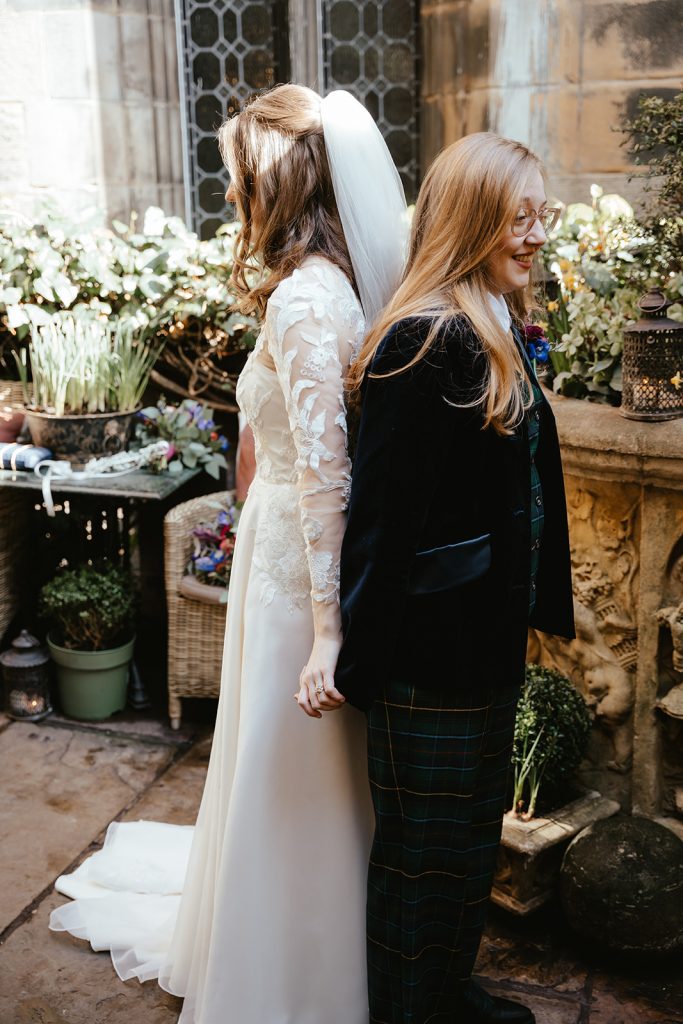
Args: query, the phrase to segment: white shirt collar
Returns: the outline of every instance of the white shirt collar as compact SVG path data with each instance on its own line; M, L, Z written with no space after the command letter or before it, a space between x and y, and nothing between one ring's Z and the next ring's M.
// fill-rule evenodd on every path
M502 296L495 295L489 291L488 295L491 309L505 332L509 331L511 326L511 316L507 304Z

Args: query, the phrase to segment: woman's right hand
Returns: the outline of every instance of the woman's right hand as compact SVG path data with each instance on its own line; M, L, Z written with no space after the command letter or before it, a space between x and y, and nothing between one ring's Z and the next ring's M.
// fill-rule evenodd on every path
M341 708L345 702L345 698L334 686L334 673L341 645L339 640L320 637L315 640L309 660L300 675L300 687L298 693L294 695L301 709L310 717L321 718L323 711L332 711Z

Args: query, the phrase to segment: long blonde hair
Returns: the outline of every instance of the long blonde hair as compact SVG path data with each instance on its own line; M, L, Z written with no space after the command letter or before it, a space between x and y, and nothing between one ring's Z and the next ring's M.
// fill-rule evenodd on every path
M268 298L282 279L288 276L310 255L322 255L341 268L355 287L355 280L336 204L325 148L320 109L321 99L312 89L287 83L256 97L237 115L225 121L218 132L219 148L237 194L237 211L241 224L235 244L232 280L240 296L239 309L263 316Z
M368 333L359 356L350 371L348 383L352 390L357 389L384 335L394 323L405 318L427 316L433 318L429 334L414 358L403 368L391 373L402 373L423 358L432 347L446 321L458 313L464 314L479 338L486 363L481 389L470 405L482 407L485 426L491 425L500 434L510 433L532 399L522 385L524 368L519 352L494 315L487 297L492 285L486 265L499 248L520 207L531 171L543 171L539 160L526 146L489 132L467 135L447 148L433 161L421 187L414 214L406 272L398 291ZM532 303L531 288L509 293L506 298L513 319L521 323Z

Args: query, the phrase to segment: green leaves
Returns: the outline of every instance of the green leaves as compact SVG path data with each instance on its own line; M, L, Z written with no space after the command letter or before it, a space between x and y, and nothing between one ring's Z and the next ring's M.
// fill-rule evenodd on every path
M54 313L80 308L98 316L101 312L113 320L121 318L143 328L181 323L192 315L219 325L234 341L236 349L252 347L256 323L252 318L239 316L232 322L230 314L236 298L230 284L236 226L227 224L217 237L204 241L188 230L180 218L166 216L157 206L145 212L142 232L136 231L137 215L132 214L130 226L116 220L111 231L95 222L91 210L68 221L46 205L35 224L18 214L0 214L0 325L12 333L38 322L26 307L41 309L46 324ZM0 360L6 360L14 342L0 339Z
M526 677L517 713L512 761L515 772L513 810L525 819L533 817L539 794L556 790L576 771L585 752L591 728L591 717L584 700L569 680L553 669L530 664L526 666Z
M135 410L139 405L162 346L139 340L132 326L121 323L112 326L108 321L90 316L75 317L68 314L55 314L45 325L32 324L29 354L33 384L33 403L35 408L58 415L104 412L125 412Z
M50 618L60 630L64 646L71 649L84 650L100 650L115 646L125 632L131 627L134 610L134 593L131 576L119 568L108 566L97 568L86 565L76 569L63 571L42 587L40 598L41 614Z

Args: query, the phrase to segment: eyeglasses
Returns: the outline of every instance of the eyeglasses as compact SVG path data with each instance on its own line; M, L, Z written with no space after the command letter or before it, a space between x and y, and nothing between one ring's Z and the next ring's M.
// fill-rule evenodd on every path
M540 213L532 209L521 208L518 212L512 224L512 230L515 235L521 237L527 235L531 230L534 223L538 219L546 235L554 228L558 221L562 211L558 208L546 208Z

